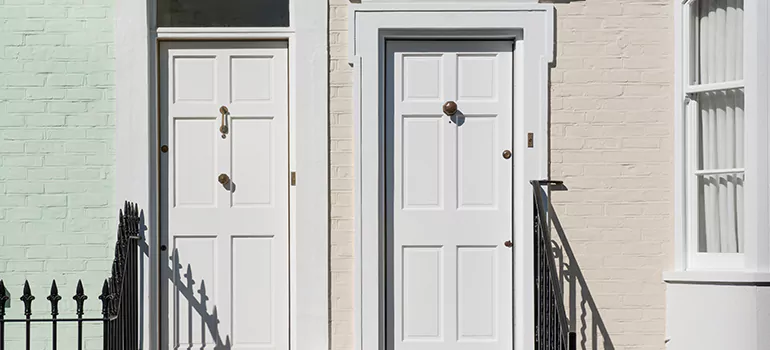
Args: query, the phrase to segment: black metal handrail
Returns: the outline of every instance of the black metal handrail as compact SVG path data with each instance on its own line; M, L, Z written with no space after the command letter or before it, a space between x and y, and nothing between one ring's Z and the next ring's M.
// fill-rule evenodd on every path
M535 297L534 304L536 308L535 317L535 349L544 350L576 350L576 333L571 331L566 312L557 267L554 260L554 253L548 225L548 196L541 186L561 183L553 181L532 181L534 202L533 229L534 234L535 278Z
M101 322L103 326L103 350L138 350L138 314L139 310L138 271L138 246L140 235L140 215L136 204L126 202L123 210L120 211L115 250L110 277L105 280L99 298L102 304L102 318L84 318L84 305L88 297L84 291L82 280L78 281L75 294L72 298L76 304L76 318L59 318L59 303L62 299L55 280L51 284L50 294L46 298L51 304L50 318L32 318L32 303L35 299L28 281L25 282L20 300L24 303L24 318L7 319L5 305L9 298L3 280L0 278L0 350L5 350L5 325L9 323L25 323L26 350L31 350L31 323L51 323L52 349L56 350L58 346L58 323L75 323L77 327L77 349L83 350L83 332L84 324Z

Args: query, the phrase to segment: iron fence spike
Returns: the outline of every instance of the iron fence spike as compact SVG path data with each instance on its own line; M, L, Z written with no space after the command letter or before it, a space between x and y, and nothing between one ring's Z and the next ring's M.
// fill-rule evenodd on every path
M6 292L5 286L3 280L0 280L0 318L4 317L5 315L5 304L9 298Z
M84 289L82 284L82 280L79 280L76 289L76 294L72 297L76 302L76 313L78 317L82 317L84 313L84 301L88 298L86 294L85 296Z
M63 298L59 295L58 290L58 288L55 280L53 280L52 283L50 294L46 299L50 301L51 305L51 315L56 317L59 313L58 308L58 302Z
M25 281L23 290L23 294L20 298L20 299L24 304L24 315L27 316L31 316L31 305L33 300L36 298L32 295L30 286L28 281Z

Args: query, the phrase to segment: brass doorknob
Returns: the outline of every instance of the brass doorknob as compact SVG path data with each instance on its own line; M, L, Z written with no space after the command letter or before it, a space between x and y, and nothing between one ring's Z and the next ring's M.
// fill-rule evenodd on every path
M447 101L443 106L443 111L446 115L451 116L453 116L457 111L457 106L456 102L452 101Z
M508 240L504 242L504 246L508 248L512 248L513 246L513 245L512 241Z
M228 175L224 174L220 174L218 177L218 182L223 185L225 185L229 183L230 181L230 179Z
M512 154L510 150L504 150L502 154L503 158L506 159L506 160L511 158Z

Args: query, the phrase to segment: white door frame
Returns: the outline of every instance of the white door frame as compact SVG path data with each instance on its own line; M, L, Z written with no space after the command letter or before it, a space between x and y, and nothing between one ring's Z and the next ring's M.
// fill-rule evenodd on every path
M159 215L158 186L158 68L159 40L288 40L289 53L290 169L297 172L297 182L290 192L290 348L302 350L328 350L328 232L329 222L328 199L328 94L327 3L314 0L290 0L290 28L157 28L155 22L155 1L117 0L116 5L116 168L116 202L132 200L143 209L146 247L142 251L142 280L139 291L143 294L141 311L142 349L159 349L158 324L159 236L157 232Z
M549 66L554 56L554 12L552 4L480 4L446 3L411 4L365 3L349 7L350 63L354 66L355 136L355 206L356 210L355 247L356 280L355 285L356 348L363 350L385 350L385 286L383 244L385 218L384 160L383 151L384 133L384 44L386 39L431 38L515 38L514 67L514 159L514 241L514 349L530 349L534 347L533 269L532 196L529 181L548 178L548 136ZM527 146L527 133L534 133L534 147Z

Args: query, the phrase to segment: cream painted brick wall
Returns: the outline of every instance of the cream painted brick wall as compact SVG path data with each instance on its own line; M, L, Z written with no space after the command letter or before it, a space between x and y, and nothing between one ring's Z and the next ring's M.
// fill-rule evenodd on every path
M582 277L575 290L575 318L579 335L588 348L611 349L665 349L665 287L660 273L673 265L673 99L674 59L673 2L666 0L588 0L557 5L557 60L551 75L551 178L564 180L568 190L552 193L556 212ZM592 323L597 324L598 336L593 336Z
M350 350L354 348L354 329L353 299L354 266L353 262L354 210L353 190L354 186L353 169L353 135L352 68L348 65L347 48L347 10L348 0L329 0L329 36L330 74L329 78L330 88L330 185L331 197L330 278L331 336L330 349Z
M673 64L673 9L669 0L590 0L557 4L557 62L551 74L551 171L553 179L565 179L568 191L555 192L553 196L557 214L580 271L574 293L576 297L573 309L579 337L579 347L605 349L663 349L665 337L665 289L660 273L672 265L673 245ZM347 0L330 0L330 151L332 220L331 241L331 350L353 350L353 168L352 71L347 62Z

